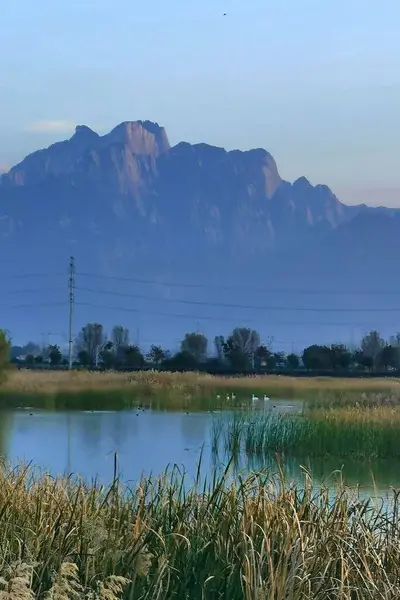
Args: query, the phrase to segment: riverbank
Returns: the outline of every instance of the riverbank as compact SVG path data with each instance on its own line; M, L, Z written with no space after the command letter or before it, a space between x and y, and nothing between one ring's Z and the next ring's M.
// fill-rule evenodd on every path
M236 485L228 485L226 475L214 480L205 488L194 482L189 491L178 469L157 479L143 479L132 492L122 488L116 478L109 489L83 485L71 479L57 479L22 466L17 469L1 468L0 473L0 554L2 559L0 586L7 589L10 598L68 598L117 599L217 598L222 597L238 600L260 598L320 600L358 598L400 598L398 567L400 563L400 525L396 503L382 504L363 501L340 486L332 496L324 489L313 491L307 476L301 488L287 488L285 481L272 475L253 474Z
M250 404L252 395L282 398L315 398L322 394L330 392L339 395L343 393L384 392L399 389L400 381L396 379L378 379L298 378L279 376L223 377L197 373L175 373L151 371L128 373L75 371L70 372L55 371L12 370L0 390L0 400L3 406L13 407L24 406L32 406L37 408L106 409L126 409L138 404L160 408L206 410Z

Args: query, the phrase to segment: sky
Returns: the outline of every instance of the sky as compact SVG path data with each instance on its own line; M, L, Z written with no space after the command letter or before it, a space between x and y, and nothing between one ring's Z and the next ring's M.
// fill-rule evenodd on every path
M290 181L305 174L312 183L327 183L343 202L400 206L400 112L400 0L386 0L382 3L362 0L47 0L2 0L0 11L0 171L9 168L30 152L71 135L76 124L86 124L102 134L124 120L149 119L165 126L171 143L201 141L231 149L266 148L276 159L281 176Z

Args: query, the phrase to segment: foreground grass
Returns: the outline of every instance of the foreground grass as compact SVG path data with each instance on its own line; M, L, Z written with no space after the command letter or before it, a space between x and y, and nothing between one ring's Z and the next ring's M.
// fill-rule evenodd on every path
M301 414L283 414L270 408L262 412L231 413L228 418L214 418L212 434L212 445L214 452L218 452L222 444L225 453L237 455L244 449L247 454L260 456L273 453L310 457L321 457L329 455L337 457L351 457L365 459L400 457L400 396L393 395L386 397L379 394L359 396L359 401L351 395L338 399L332 398L332 404L322 401L315 401L306 406Z
M134 490L121 489L117 480L107 489L39 474L28 468L21 467L14 470L2 469L0 473L0 590L0 599L93 599L168 600L172 598L196 600L214 599L247 600L269 599L280 600L340 600L391 599L400 597L400 526L397 495L393 493L392 502L385 507L361 500L339 485L333 497L324 489L315 492L307 475L302 488L287 488L283 479L256 473L229 486L225 475L201 486L198 480L188 489L183 476L175 469L158 479L143 479Z
M322 393L331 392L339 395L343 392L360 393L364 391L370 392L389 391L399 389L400 381L391 379L294 378L281 376L223 377L197 373L176 373L149 371L130 373L76 371L71 372L59 371L47 371L15 370L10 373L7 380L0 390L0 399L3 406L31 406L46 408L124 409L140 403L158 408L185 409L208 409L249 403L253 393L260 396L266 394L272 397L291 398L301 398L315 396ZM227 400L233 393L236 399Z

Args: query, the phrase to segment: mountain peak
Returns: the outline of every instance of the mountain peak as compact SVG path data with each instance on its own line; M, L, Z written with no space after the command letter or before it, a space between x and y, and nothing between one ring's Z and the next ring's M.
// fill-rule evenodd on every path
M142 121L130 121L124 122L115 127L110 133L103 136L102 140L105 145L110 145L119 143L128 146L130 150L133 154L146 155L152 155L156 157L170 149L168 138L164 128L150 121Z
M99 135L86 125L79 125L75 127L75 132L71 139L78 138L92 139L96 139L100 136Z
M74 134L67 143L72 144L74 150L82 151L93 146L97 144L100 136L86 125L79 125L75 128L75 132Z
M304 176L301 176L293 182L293 186L296 187L305 189L308 188L313 187L309 180Z

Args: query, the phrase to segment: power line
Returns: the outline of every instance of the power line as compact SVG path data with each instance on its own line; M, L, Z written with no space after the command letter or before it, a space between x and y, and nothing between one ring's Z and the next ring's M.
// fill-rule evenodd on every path
M43 278L54 277L65 276L65 274L61 273L29 273L27 274L0 274L0 280L9 279L15 279L36 278Z
M235 319L220 317L215 317L211 316L207 317L203 317L195 315L188 315L175 313L175 314L168 313L155 311L150 311L132 308L122 307L118 307L106 305L102 305L85 302L75 302L76 306L84 306L103 309L134 313L139 314L143 314L155 316L162 316L166 317L171 318L199 319L203 319L215 321L228 321L230 322L237 321L237 318Z
M52 287L40 288L28 289L14 290L10 290L2 291L2 295L7 294L12 295L17 294L21 294L40 293L54 291L58 291L62 290L65 291L65 287L58 286L60 287Z
M88 277L105 280L144 284L156 285L170 287L177 287L199 289L212 289L230 291L236 290L243 292L243 285L234 286L230 285L216 285L201 283L183 283L154 279L147 279L123 277L81 272L77 271L76 276ZM333 289L321 290L317 290L290 288L251 287L251 293L261 292L270 293L284 293L304 295L396 295L400 295L400 290L391 290L379 291L375 289L343 290Z
M34 304L6 305L0 305L0 308L5 309L15 309L36 308L42 308L54 306L67 306L67 301L63 301L61 302L44 303Z
M400 312L400 307L386 308L340 308L336 307L332 308L320 307L292 307L249 305L243 304L221 303L181 299L148 297L147 295L123 293L103 290L99 290L79 286L75 289L92 293L109 295L149 301L153 301L188 304L189 305L245 309L252 310L275 311L290 311L313 312L358 312Z
M121 307L106 305L95 304L88 302L76 302L75 306L83 306L102 309L139 314L144 314L154 316L161 316L169 318L178 318L196 320L202 320L232 322L238 323L238 318L233 318L219 317L178 313L167 313L155 311L151 311L133 308ZM365 322L319 322L321 323L298 321L287 322L274 319L272 325L299 326L314 326L318 327L323 326L334 326L339 327L344 326L371 327L371 323ZM254 319L245 319L241 322L254 322Z

